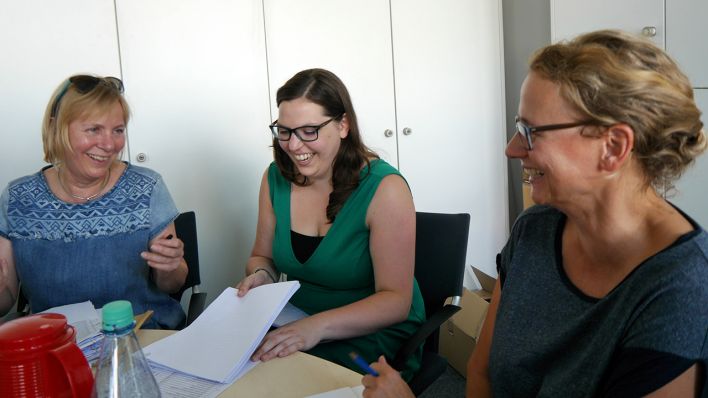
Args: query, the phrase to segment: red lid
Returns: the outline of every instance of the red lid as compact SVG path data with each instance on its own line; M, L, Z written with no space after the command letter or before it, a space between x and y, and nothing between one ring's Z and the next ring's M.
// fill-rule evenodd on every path
M0 357L7 355L20 354L28 354L52 348L65 343L68 340L73 340L75 332L73 327L69 326L64 315L52 313L45 313L20 318L6 323L0 326Z

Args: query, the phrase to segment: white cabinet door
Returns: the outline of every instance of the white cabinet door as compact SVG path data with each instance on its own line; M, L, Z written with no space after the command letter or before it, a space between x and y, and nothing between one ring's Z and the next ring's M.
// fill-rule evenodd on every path
M705 22L708 17L708 0L666 0L666 49L673 56L690 79L693 87L708 89L708 38L705 27ZM702 107L704 111L708 112L708 108Z
M446 0L439 2L420 0L392 0L392 26L399 146L399 166L411 186L417 210L433 212L463 212L472 214L467 261L490 274L495 275L495 256L507 239L508 221L506 160L504 156L505 140L503 82L503 51L501 23L501 1Z
M0 118L3 124L0 134L0 166L0 189L4 188L10 180L38 171L44 164L41 134L41 124L46 106L52 94L62 80L74 74L87 73L120 77L118 48L112 0L65 0L60 2L30 1L4 1L0 13L0 47L2 54L0 65Z
M389 5L387 0L359 0L355 1L339 0L264 0L265 25L267 44L272 117L277 119L276 91L291 77L300 70L311 68L324 68L336 74L344 83L350 92L365 144L374 150L391 164L396 165L398 161L397 156L395 114ZM385 130L391 130L391 136L386 136Z
M417 210L435 212L466 212L473 215L467 260L494 275L494 255L503 246L508 229L506 182L506 162L504 158L503 94L500 1L476 0L447 0L440 2L393 0L389 2L370 0L356 2L313 0L297 1L265 0L265 14L271 99L279 86L294 73L304 68L324 67L339 75L350 89L364 135L365 142L402 171L410 183ZM394 135L388 139L383 134L386 129L393 129Z
M257 214L257 198L261 176L271 159L267 79L261 1L255 0L233 2L226 0L203 2L164 0L118 0L117 12L126 94L134 111L134 118L129 127L131 161L138 165L149 167L162 174L179 209L196 211L198 228L202 284L212 300L226 287L240 280L254 240ZM136 162L137 154L145 154L146 162Z
M600 0L589 2L578 0L551 0L552 41L555 41L573 36L584 31L602 28L619 28L640 34L643 26L657 26L657 35L653 38L677 61L684 72L688 75L695 90L696 101L703 112L704 124L708 113L708 42L703 28L705 17L708 13L708 3L704 0ZM668 192L668 199L680 207L705 227L708 223L708 211L705 204L708 192L708 156L704 153L676 184L677 192ZM665 24L664 19L664 2L666 7Z
M708 14L708 3L704 0L667 0L666 11L667 41L667 50L676 60L687 75L695 88L694 93L697 104L703 113L702 118L705 130L708 125L708 41L706 37L704 26L705 19ZM692 217L705 228L708 226L708 153L704 153L688 171L677 181L675 196L668 198Z
M572 38L578 34L600 29L621 29L638 35L643 34L644 29L654 29L653 34L647 32L654 42L663 49L665 45L664 14L664 0L551 0L551 38L553 42Z
M673 196L669 195L668 199L697 221L704 228L708 228L708 152L706 152L698 158L696 163L691 167L687 171L676 184L676 191ZM703 111L702 120L704 124L704 130L708 124L708 89L694 89L696 101L700 109Z

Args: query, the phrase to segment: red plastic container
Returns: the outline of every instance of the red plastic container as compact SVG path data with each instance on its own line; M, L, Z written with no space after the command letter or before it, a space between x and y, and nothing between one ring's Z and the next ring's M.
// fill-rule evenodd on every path
M93 375L88 363L75 341L75 331L63 315L47 313L29 316L11 321L0 326L0 397L19 397L24 398L47 397L64 397L85 398L90 396L93 383Z

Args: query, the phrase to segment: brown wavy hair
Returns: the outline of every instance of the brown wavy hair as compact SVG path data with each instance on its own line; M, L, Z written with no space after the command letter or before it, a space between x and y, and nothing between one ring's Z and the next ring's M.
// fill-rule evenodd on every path
M360 170L365 163L368 169L371 159L378 159L378 155L363 143L359 129L356 115L348 91L342 81L332 72L322 69L308 69L297 73L278 89L276 99L278 107L284 101L294 100L300 98L304 98L324 108L325 116L337 117L336 121L340 121L345 114L349 123L349 131L347 136L342 140L337 154L332 165L333 171L332 178L333 190L330 194L326 212L328 220L331 224L347 199L358 186L360 181ZM300 186L310 185L307 177L300 174L290 158L274 138L273 143L274 159L282 175L289 181Z
M541 49L533 55L530 61L530 69L560 86L561 96L585 118L603 127L618 123L627 123L634 131L634 153L646 177L646 182L658 190L669 190L689 165L706 149L707 143L700 112L695 103L690 82L677 65L665 52L647 40L614 30L602 30L581 35L571 41L558 43Z

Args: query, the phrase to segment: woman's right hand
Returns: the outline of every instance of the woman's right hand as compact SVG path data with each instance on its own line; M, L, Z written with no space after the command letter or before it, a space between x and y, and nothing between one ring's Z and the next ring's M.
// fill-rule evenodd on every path
M260 270L248 275L238 283L235 287L238 290L237 295L239 297L243 297L251 289L269 283L273 283L273 281L267 272Z

